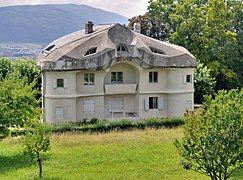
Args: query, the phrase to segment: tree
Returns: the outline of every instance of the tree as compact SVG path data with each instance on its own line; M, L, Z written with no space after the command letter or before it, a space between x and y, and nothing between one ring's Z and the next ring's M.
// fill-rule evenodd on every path
M21 78L22 77L28 77L28 82L29 84L34 81L36 82L36 84L34 88L38 89L40 92L41 88L41 74L40 69L37 65L35 61L32 59L18 59L15 61L5 58L0 58L0 76L4 79L6 75L12 73L15 69Z
M22 127L27 124L32 124L32 122L41 117L41 107L39 106L40 100L36 98L38 91L37 89L34 89L36 82L34 81L29 84L28 77L20 77L17 71L15 69L12 73L8 73L4 78L0 77L0 125L2 129L7 130L10 126Z
M159 27L154 28L152 32L150 29L146 35L162 40L168 41L172 43L180 45L186 48L199 60L210 68L212 74L216 80L215 90L236 88L237 87L242 87L243 83L243 73L241 64L243 63L242 49L243 39L243 24L242 20L243 16L243 2L241 1L227 0L229 1L221 0L185 0L181 1L165 0L150 0L146 17L145 25L148 24L147 20L152 24L157 24ZM219 68L211 68L216 64ZM140 18L135 18L139 22ZM142 33L148 31L144 30Z
M32 160L36 157L38 163L39 169L39 177L42 178L42 154L50 149L50 144L49 131L48 127L44 124L38 123L39 122L35 123L31 129L27 129L27 132L25 136L21 137L21 141L20 139L23 149L24 153L30 156Z
M197 67L194 74L194 84L195 94L194 92L195 102L198 103L202 103L203 101L203 96L208 94L209 95L214 93L214 89L216 82L214 78L213 79L210 73L210 69L207 68L204 64L199 61L198 62Z
M243 169L243 110L242 106L243 102L243 90L236 90L234 89L229 91L223 90L219 92L214 100L211 95L207 97L203 107L196 112L190 112L189 110L185 116L184 136L181 142L177 140L175 144L178 149L180 154L182 157L182 163L186 169L190 169L210 176L212 180L228 179L236 169Z

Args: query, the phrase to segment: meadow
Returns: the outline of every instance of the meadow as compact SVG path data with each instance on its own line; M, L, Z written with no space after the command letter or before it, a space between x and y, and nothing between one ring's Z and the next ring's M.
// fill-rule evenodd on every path
M59 133L51 135L51 150L43 156L43 179L188 179L192 179L205 180L210 178L195 172L184 170L180 164L180 158L174 145L173 144L174 140L182 138L183 134L182 128L174 128L170 129L154 129L138 130L121 132L99 133L94 134L86 133ZM22 154L18 138L8 138L0 142L0 179L38 179L38 166L36 161L31 161L29 157ZM243 175L239 174L232 179L240 179Z

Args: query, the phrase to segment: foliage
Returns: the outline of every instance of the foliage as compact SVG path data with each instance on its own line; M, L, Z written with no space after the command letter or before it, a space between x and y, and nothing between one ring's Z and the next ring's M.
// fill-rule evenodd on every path
M199 61L197 65L197 67L194 74L194 84L195 94L194 92L195 102L198 103L202 103L203 101L203 96L208 94L209 95L214 93L214 89L216 82L214 78L213 79L210 73L210 69L208 69L206 65L205 67L204 64Z
M171 128L180 126L184 124L184 119L179 117L175 118L165 118L153 117L155 118L150 118L144 121L134 122L125 119L121 120L113 121L102 121L100 120L95 123L89 124L88 125L84 124L80 126L73 123L64 123L53 126L53 132L68 132L72 131L91 132L103 132L120 131L124 131L137 129L154 128L158 129L163 127L167 127Z
M1 78L0 85L0 124L6 127L17 126L22 127L26 124L31 124L32 121L40 118L41 113L41 109L39 106L39 100L36 99L36 95L38 94L38 90L34 89L36 83L34 81L29 84L27 77L19 77L19 74L15 71L10 74L7 74L5 78Z
M39 107L40 101L40 89L41 85L40 78L40 71L36 64L33 60L27 59L20 59L15 61L9 60L11 59L0 58L0 116L1 140L8 134L8 128L12 126L18 127L22 127L27 124L33 124L31 122L41 118L41 108Z
M18 59L15 61L5 58L0 58L0 75L3 79L8 75L6 74L10 74L14 71L19 74L19 77L28 77L28 82L29 84L35 81L36 83L34 88L39 90L40 92L41 86L41 73L36 63L33 59Z
M129 25L131 27L134 22L140 22L142 27L142 33L158 39L171 42L182 46L186 48L199 60L210 68L211 72L216 81L215 90L225 89L229 89L237 87L242 87L243 81L243 73L241 64L243 63L243 55L242 51L243 37L243 10L243 2L232 0L227 1L221 0L181 0L177 1L169 0L149 0L148 12L144 15L131 18ZM150 27L156 27L153 29Z
M36 156L39 167L39 176L41 179L42 175L42 157L41 153L45 152L50 149L50 144L49 131L48 127L44 124L39 123L35 123L31 130L28 130L25 136L22 136L20 140L23 147L24 154L25 154L29 155L33 160Z
M235 170L243 168L243 110L242 106L243 102L243 90L231 90L229 91L223 90L218 93L214 100L211 96L207 97L204 104L204 108L195 113L193 112L188 112L185 116L184 136L181 142L177 141L175 143L182 157L182 163L186 169L190 169L207 175L211 177L211 179L226 179L230 177Z

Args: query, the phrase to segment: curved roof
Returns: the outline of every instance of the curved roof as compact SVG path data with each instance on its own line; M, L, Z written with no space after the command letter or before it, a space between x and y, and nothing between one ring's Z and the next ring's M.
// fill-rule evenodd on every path
M161 67L166 68L194 68L197 64L193 55L183 47L160 41L154 39L135 32L119 24L112 24L108 25L102 25L94 26L94 31L86 35L84 29L62 37L50 43L40 54L38 58L38 64L41 66L42 70L72 70L91 69L96 70L109 68L114 62L124 60L133 61L143 68L157 68Z

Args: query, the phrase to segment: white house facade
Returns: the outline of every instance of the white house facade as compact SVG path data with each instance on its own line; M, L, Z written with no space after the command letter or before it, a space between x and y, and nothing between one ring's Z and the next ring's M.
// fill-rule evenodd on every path
M185 48L156 40L129 29L119 24L93 26L92 22L88 22L85 29L68 35L54 41L47 46L38 57L38 63L42 71L42 79L43 107L46 121L52 123L58 123L68 121L79 122L85 119L89 120L93 118L104 119L142 119L150 117L165 117L182 116L186 109L193 109L194 101L193 73L197 64L195 59Z

